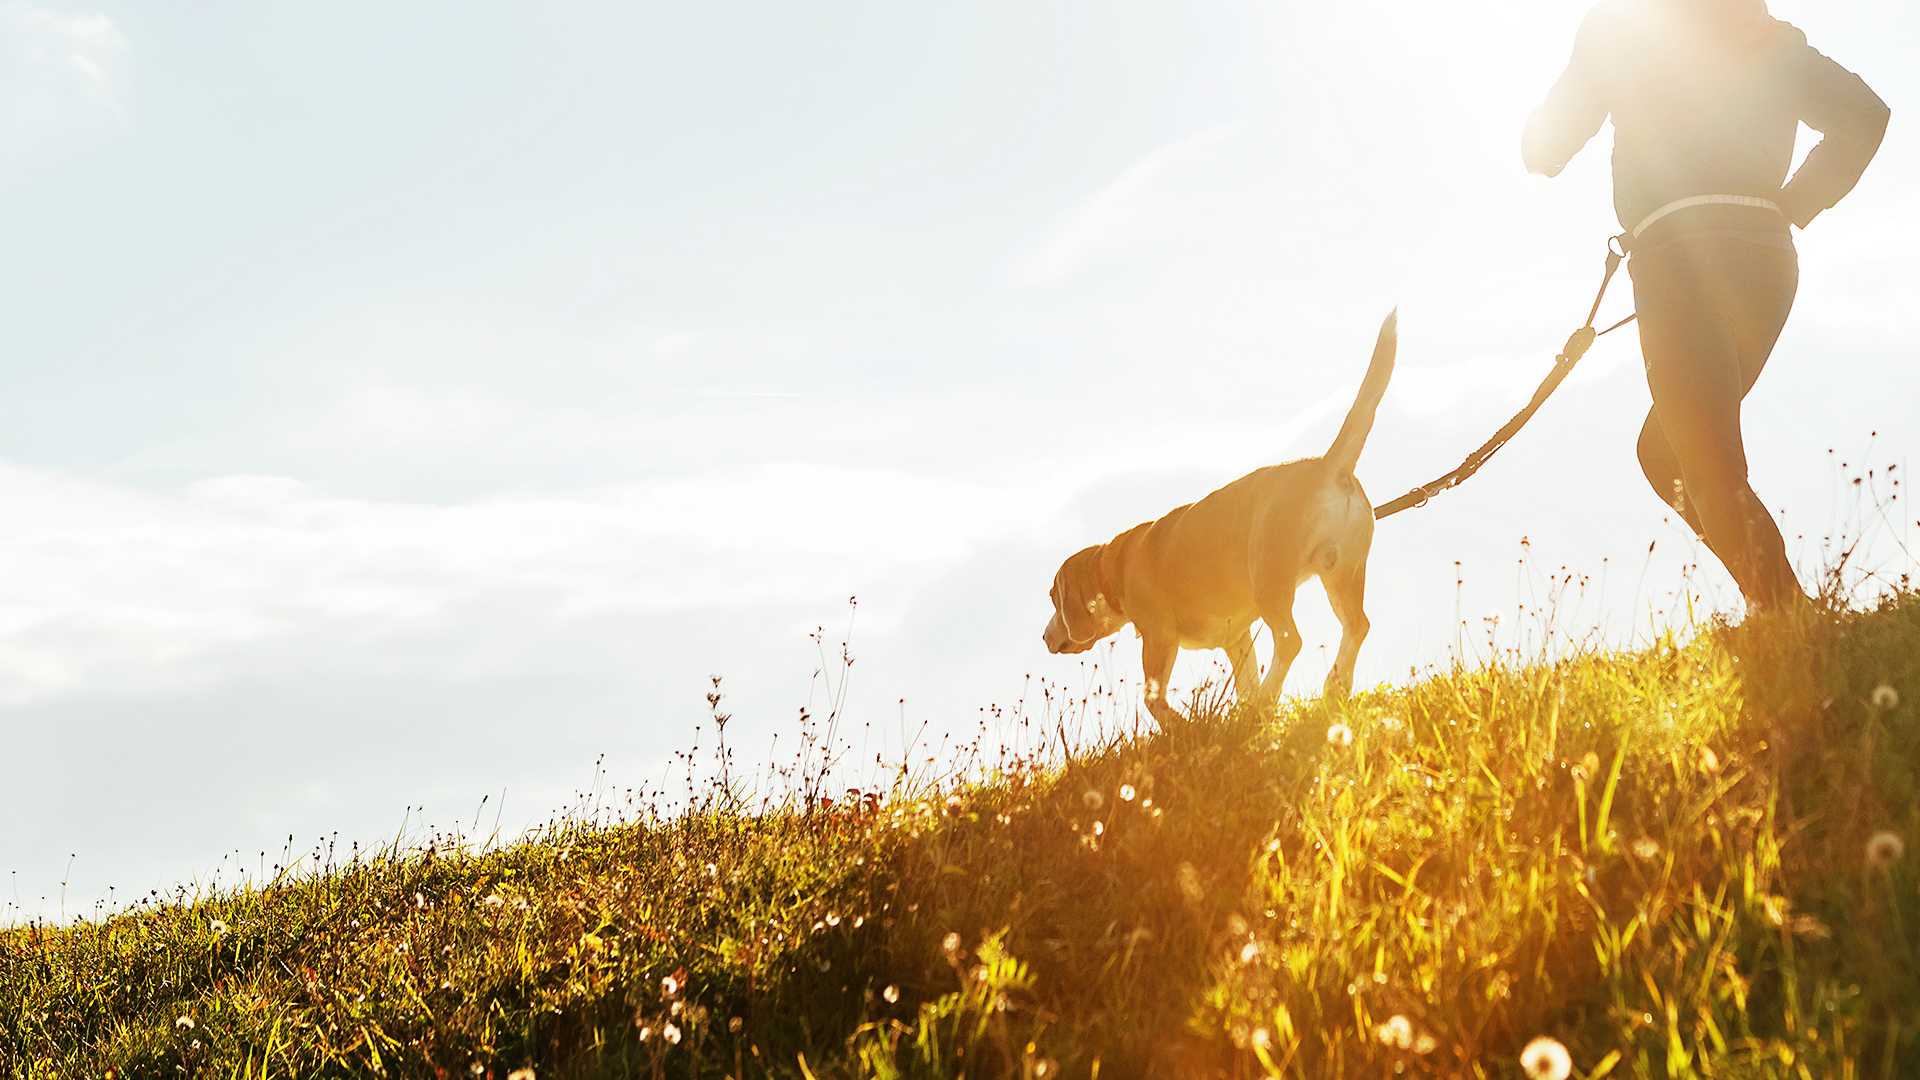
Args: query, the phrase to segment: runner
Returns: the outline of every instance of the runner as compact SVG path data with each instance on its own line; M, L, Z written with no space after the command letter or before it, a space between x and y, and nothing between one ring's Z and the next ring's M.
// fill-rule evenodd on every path
M1741 401L1759 376L1788 316L1798 283L1798 261L1788 224L1803 228L1852 189L1880 145L1890 113L1863 80L1811 48L1802 32L1770 16L1762 0L1605 0L1590 11L1577 35L1571 62L1524 127L1523 156L1529 171L1554 177L1611 115L1615 129L1614 204L1627 238L1643 356L1653 404L1638 440L1638 457L1646 478L1726 566L1753 611L1795 606L1807 600L1787 558L1780 530L1750 486L1740 423ZM1787 176L1798 126L1802 121L1824 136L1789 181Z

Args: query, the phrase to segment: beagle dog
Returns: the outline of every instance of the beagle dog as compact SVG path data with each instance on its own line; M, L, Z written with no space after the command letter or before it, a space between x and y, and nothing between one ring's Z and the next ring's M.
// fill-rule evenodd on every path
M1078 654L1132 622L1142 640L1146 704L1162 725L1179 717L1166 700L1169 679L1179 648L1228 650L1239 703L1273 709L1289 667L1303 646L1292 613L1297 586L1318 575L1343 629L1337 657L1324 685L1324 694L1342 699L1350 692L1357 653L1370 627L1363 609L1366 562L1375 525L1370 502L1353 473L1392 373L1397 345L1396 314L1386 317L1357 398L1326 455L1260 468L1198 500L1071 555L1056 574L1050 594L1055 609L1042 638L1052 654ZM1250 627L1262 619L1273 635L1273 662L1264 679L1259 679Z

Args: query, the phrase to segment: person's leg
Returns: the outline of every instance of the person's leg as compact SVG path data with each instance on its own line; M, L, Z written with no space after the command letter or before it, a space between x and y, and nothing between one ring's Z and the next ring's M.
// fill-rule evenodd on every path
M1748 483L1739 404L1763 367L1792 297L1792 253L1719 238L1680 242L1633 260L1632 271L1648 380L1655 403L1637 447L1644 473L1665 502L1675 507L1725 564L1751 605L1770 608L1802 598L1777 527Z

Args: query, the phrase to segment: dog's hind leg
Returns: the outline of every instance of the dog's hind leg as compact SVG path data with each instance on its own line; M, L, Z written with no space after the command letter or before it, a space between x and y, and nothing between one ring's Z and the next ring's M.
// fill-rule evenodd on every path
M1323 695L1341 701L1350 695L1358 652L1370 629L1370 623L1364 611L1365 565L1346 566L1321 578L1331 605L1342 626L1342 636L1334 664L1324 684Z

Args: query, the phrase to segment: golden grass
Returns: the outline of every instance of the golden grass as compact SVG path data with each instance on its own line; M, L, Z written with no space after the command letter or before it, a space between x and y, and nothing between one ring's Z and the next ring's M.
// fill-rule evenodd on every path
M1920 839L1920 598L1902 593L1870 610L1719 628L1637 652L1522 663L1507 657L1360 694L1344 706L1294 703L1276 721L1233 714L1211 697L1178 727L1002 769L975 783L748 811L722 790L682 814L613 827L573 819L501 851L401 846L257 889L182 899L93 923L0 930L0 1070L15 1076L509 1076L1027 1076L1521 1077L1521 1047L1542 1035L1567 1047L1575 1077L1888 1077L1920 1074L1920 897L1910 846Z

